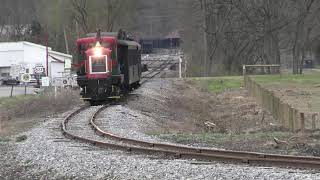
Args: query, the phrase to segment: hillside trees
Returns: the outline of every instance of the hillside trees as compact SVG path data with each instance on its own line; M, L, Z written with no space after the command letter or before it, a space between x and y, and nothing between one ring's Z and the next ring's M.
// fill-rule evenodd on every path
M29 27L29 22L32 20L35 7L34 8L33 0L28 1L14 0L4 0L1 2L0 11L0 40L2 41L15 40L13 41L22 40L26 40L28 37L24 35L27 34L30 26Z
M99 28L105 31L116 31L120 28L130 29L132 24L130 21L133 17L135 6L132 1L128 0L117 1L115 0L73 0L67 1L61 0L57 0L50 2L51 4L44 0L43 3L38 5L39 12L37 13L42 24L47 27L49 32L51 45L62 51L66 51L65 44L65 38L69 44L73 44L77 38L82 37L87 33L94 32Z
M310 52L314 49L320 49L320 26L320 1L314 0L179 0L120 0L54 0L50 1L44 0L3 0L0 9L0 41L15 41L26 40L37 43L44 44L48 33L49 45L56 50L65 52L69 49L72 54L74 50L74 43L78 37L82 37L89 32L94 32L99 28L105 31L116 31L120 28L127 29L139 36L150 37L162 37L173 31L179 30L182 37L182 46L188 60L189 75L202 76L237 74L241 73L241 64L281 64L293 68L293 73L302 73L303 66L303 60L310 57Z
M70 53L74 52L71 47L65 47L69 45L72 46L78 37L82 37L89 32L95 32L99 27L104 31L117 31L119 28L132 29L135 16L136 4L130 0L123 0L119 1L115 0L72 0L68 1L62 0L54 0L50 1L44 0L30 0L26 1L16 0L4 0L0 9L0 39L3 41L17 41L26 40L37 43L44 44L48 35L49 46L50 46L59 51L66 52L67 49L71 49Z
M281 59L282 52L287 51L291 51L291 61L293 65L294 73L302 73L302 63L312 44L318 40L320 32L319 29L319 1L313 0L285 0L281 1L275 0L200 0L196 1L189 1L187 6L199 12L194 12L191 14L201 18L201 21L191 18L181 22L181 27L186 27L185 25L194 23L202 29L193 35L202 40L197 42L188 37L185 40L190 49L191 43L196 50L186 50L187 53L191 54L195 51L204 52L202 68L198 71L204 71L203 76L211 75L236 74L240 73L242 64L282 64ZM184 28L185 34L193 32L197 28ZM199 60L191 62L197 66ZM192 23L188 22L190 19ZM192 44L197 43L197 45Z
M320 31L320 23L319 19L320 11L319 13L320 7L320 2L315 0L296 0L292 5L292 14L296 20L292 26L292 43L293 49L292 47L293 61L293 73L295 74L302 73L303 69L303 60L305 59L307 51L311 48L312 41L319 39L320 34L319 29Z

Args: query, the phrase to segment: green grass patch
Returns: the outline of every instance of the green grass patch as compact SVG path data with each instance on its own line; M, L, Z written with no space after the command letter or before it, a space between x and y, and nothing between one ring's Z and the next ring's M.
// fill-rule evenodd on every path
M199 133L195 134L185 133L163 134L159 133L154 133L150 134L158 137L165 140L173 141L179 143L183 143L198 142L210 144L222 144L227 141L232 140L232 141L251 140L272 140L275 136L275 138L284 139L292 136L292 133L286 132L258 132L260 133L246 134L232 134L210 133Z
M193 82L194 81L201 86L200 87L208 90L209 92L220 93L224 91L229 90L238 89L243 86L243 77L239 76L231 76L229 77L222 77L204 78L193 78Z
M320 72L311 72L313 73L309 73L298 75L291 74L273 75L260 75L252 76L256 82L263 84L269 85L276 84L283 84L283 85L287 84L291 84L302 85L302 86L307 85L313 85L320 84Z

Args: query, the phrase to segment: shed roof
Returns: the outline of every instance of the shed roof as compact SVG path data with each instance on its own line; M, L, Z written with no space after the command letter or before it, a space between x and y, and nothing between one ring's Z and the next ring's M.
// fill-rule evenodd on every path
M35 47L42 49L46 49L46 46L25 41L20 41L16 42L0 42L0 52L7 51L16 51L23 50L23 46L26 45L32 46ZM72 55L67 54L55 51L50 47L48 47L49 53L70 58L72 58Z

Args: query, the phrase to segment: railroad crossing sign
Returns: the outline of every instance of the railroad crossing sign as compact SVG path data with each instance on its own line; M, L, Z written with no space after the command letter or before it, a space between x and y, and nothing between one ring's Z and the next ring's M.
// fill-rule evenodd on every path
M37 74L42 74L44 72L44 68L41 64L41 66L36 66L34 69L34 73Z
M65 61L64 66L64 68L67 69L71 69L72 65L71 59L65 59L64 63Z
M21 77L21 81L26 83L30 82L31 78L31 75L26 73L27 74L22 74Z
M42 77L41 80L41 85L44 87L49 87L50 85L50 78L48 77Z

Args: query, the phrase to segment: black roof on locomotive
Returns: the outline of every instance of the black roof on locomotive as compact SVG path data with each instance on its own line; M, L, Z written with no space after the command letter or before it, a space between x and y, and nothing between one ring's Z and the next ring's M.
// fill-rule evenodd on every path
M103 36L116 37L117 39L118 35L118 32L101 32L101 36ZM85 35L88 37L96 37L97 33L89 33Z
M133 40L133 38L128 35L127 35L126 31L120 30L118 31L120 32L102 32L100 33L101 37L113 37L118 39L118 44L120 44L126 46L133 46L139 50L140 48L141 50L141 45ZM90 37L96 37L97 35L97 33L89 33L85 36Z

